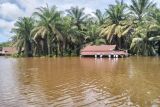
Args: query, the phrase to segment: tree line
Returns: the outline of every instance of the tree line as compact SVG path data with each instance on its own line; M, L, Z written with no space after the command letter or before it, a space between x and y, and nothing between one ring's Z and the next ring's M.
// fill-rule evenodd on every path
M121 0L116 0L115 4L110 4L104 12L98 9L92 13L95 15L85 14L85 8L81 8L77 6L73 7L64 11L58 11L57 7L53 6L49 7L48 5L44 7L38 7L36 13L35 11L31 17L21 17L17 20L12 29L13 36L12 37L12 44L17 47L18 51L18 56L27 56L25 57L34 56L66 56L79 55L82 48L87 45L116 44L118 50L128 50L131 54L151 56L154 55L160 55L160 9L157 7L155 2L151 0L131 0L131 4L129 6Z

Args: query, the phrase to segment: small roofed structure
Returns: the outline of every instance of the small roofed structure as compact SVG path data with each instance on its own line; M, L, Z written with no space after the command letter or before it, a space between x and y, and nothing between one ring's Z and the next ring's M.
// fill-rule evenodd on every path
M14 47L3 47L0 53L2 55L12 55L16 53L17 53L17 49Z
M87 46L82 49L81 50L80 55L83 56L94 56L96 57L94 58L99 57L103 58L101 57L106 56L110 58L112 57L116 57L116 58L120 57L124 57L128 56L128 53L126 51L122 51L116 50L115 51L116 45L98 45L100 46L93 45L89 45Z

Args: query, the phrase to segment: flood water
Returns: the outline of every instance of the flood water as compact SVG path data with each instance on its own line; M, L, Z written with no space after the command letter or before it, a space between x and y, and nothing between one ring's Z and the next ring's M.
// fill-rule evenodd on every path
M117 59L110 59L106 58L102 59L86 58L73 57L55 58L12 58L0 57L0 107L159 107L160 105L160 58L156 57L133 57Z

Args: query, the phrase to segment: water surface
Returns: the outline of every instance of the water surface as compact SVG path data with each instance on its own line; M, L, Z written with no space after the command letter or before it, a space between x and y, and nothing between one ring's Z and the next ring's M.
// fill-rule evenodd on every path
M76 57L54 58L12 58L0 57L0 107L140 107L159 107L160 105L160 58L156 57L133 57L117 59L112 59L104 58L106 59L83 58Z

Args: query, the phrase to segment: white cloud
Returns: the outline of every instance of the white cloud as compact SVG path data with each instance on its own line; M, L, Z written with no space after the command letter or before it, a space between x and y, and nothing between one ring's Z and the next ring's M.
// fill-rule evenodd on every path
M23 15L24 13L16 4L12 4L12 3L7 2L5 3L0 4L0 17L4 19L10 20L14 20Z
M4 42L10 39L11 37L11 36L10 32L6 31L4 31L0 33L0 43L3 42Z
M6 21L2 19L0 19L0 29L5 30L11 30L11 29L14 25L14 21L10 22Z
M9 22L2 19L0 19L0 42L5 42L3 41L9 40L9 39L11 36L11 32L10 32L12 28L14 25L15 21Z
M25 15L23 16L31 16L33 12L35 12L37 7L44 6L45 4L44 0L17 0L17 4L21 5L25 10Z

